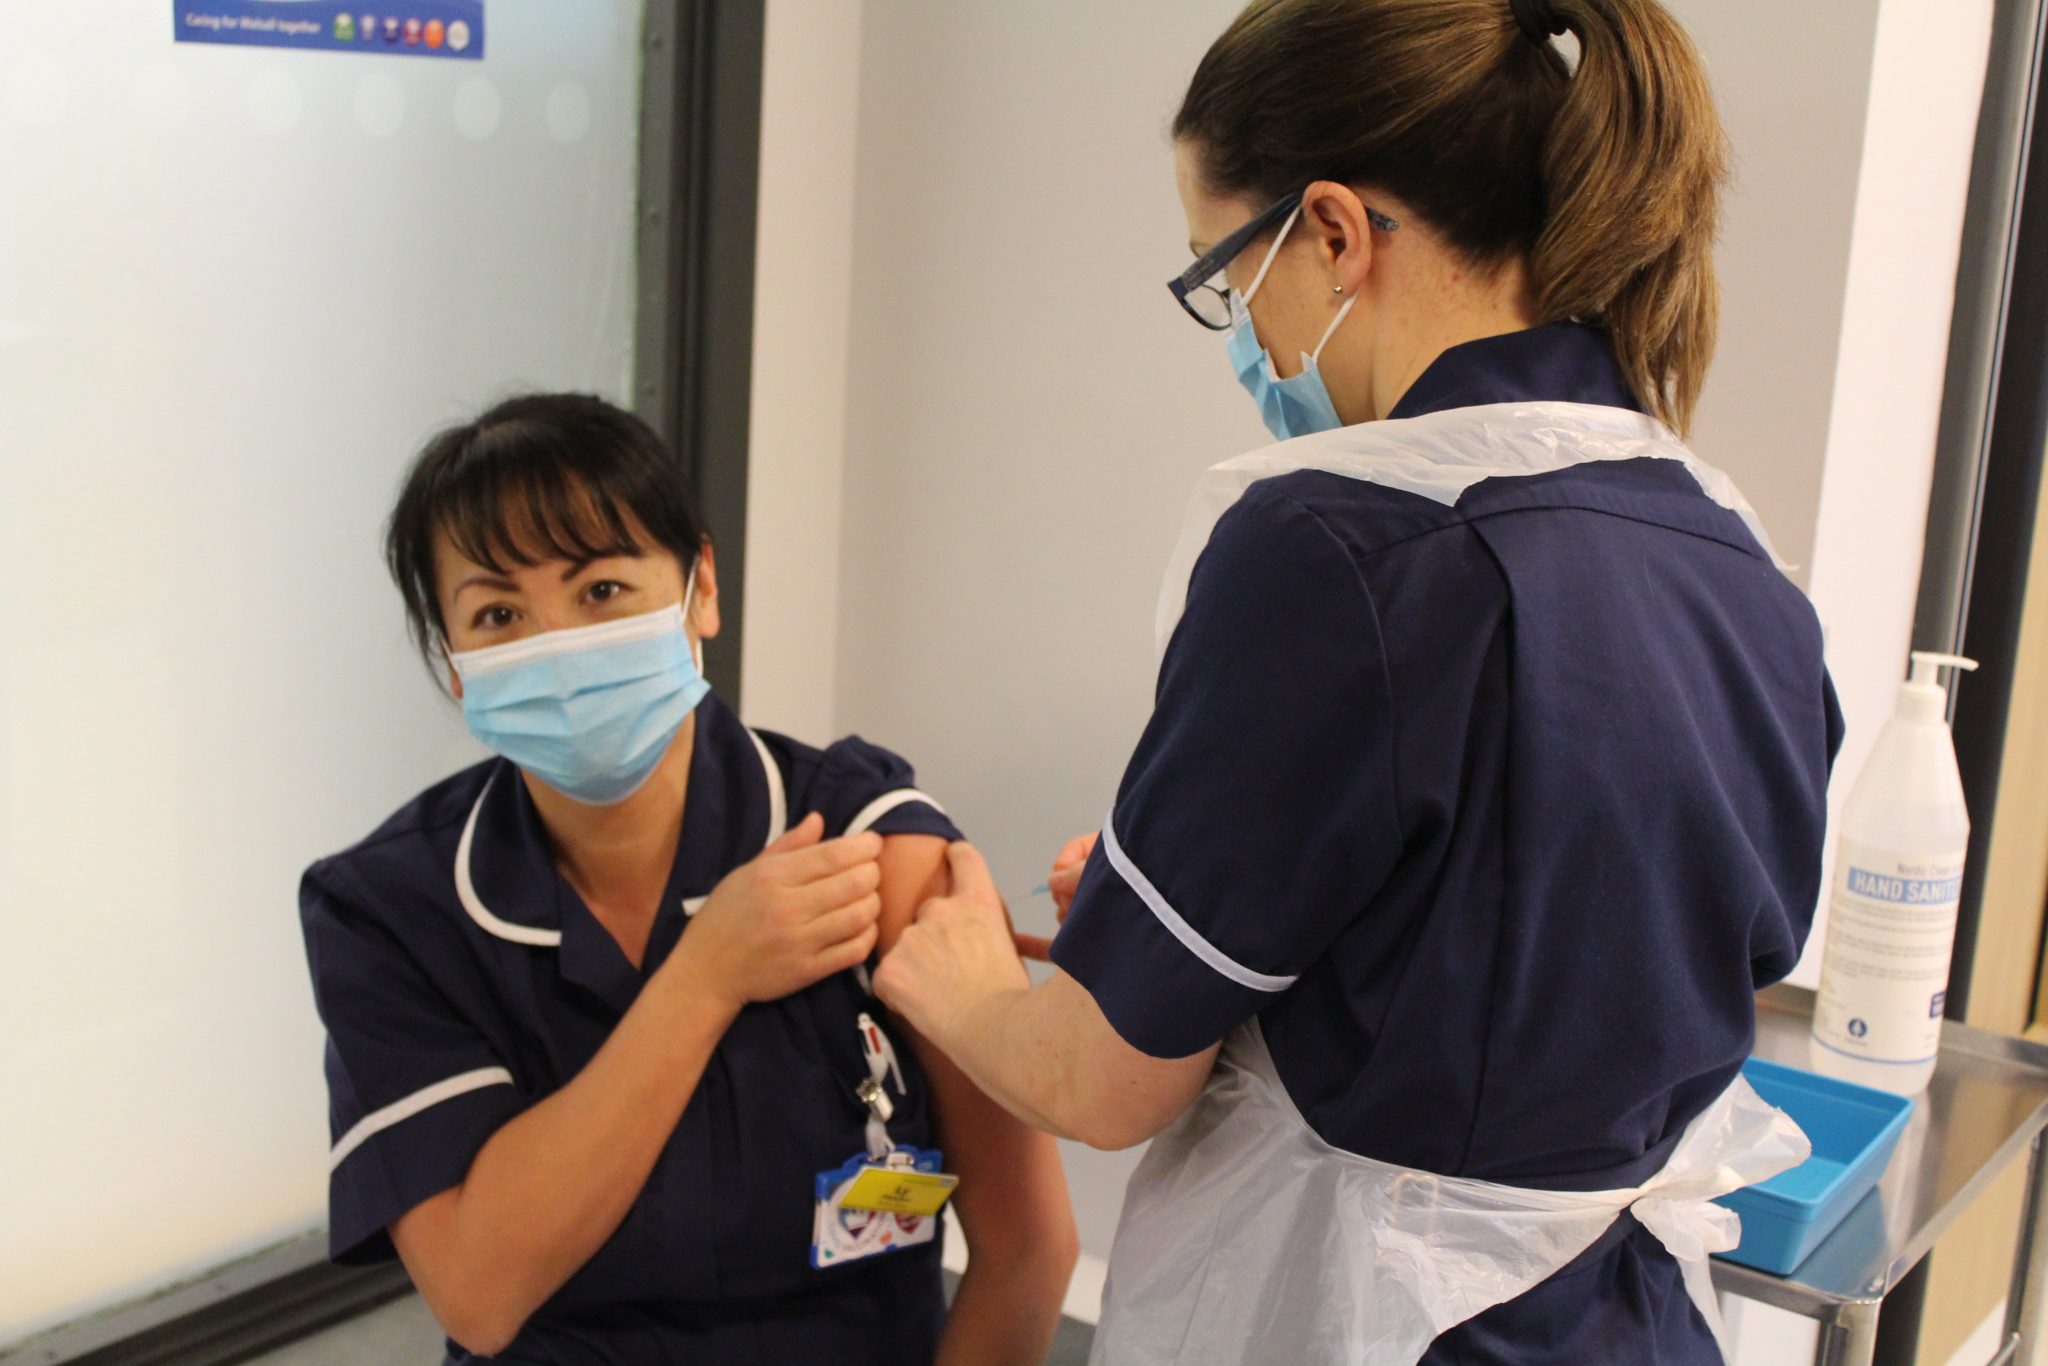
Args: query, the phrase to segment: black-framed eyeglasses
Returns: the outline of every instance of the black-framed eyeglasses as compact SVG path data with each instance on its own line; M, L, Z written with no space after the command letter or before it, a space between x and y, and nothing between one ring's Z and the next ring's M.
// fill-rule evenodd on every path
M1212 330L1226 330L1232 325L1228 291L1217 279L1244 248L1300 205L1301 192L1274 203L1199 257L1186 271L1168 282L1169 291L1184 310L1201 325ZM1373 227L1390 233L1400 226L1397 221L1369 207L1365 211Z

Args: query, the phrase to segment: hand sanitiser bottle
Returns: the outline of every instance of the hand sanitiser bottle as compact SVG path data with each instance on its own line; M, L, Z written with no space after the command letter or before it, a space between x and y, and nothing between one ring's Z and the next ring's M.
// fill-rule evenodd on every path
M1975 669L1975 662L1955 656L1914 651L1908 679L1850 796L1842 820L1819 993L1812 1030L1815 1071L1911 1096L1924 1090L1934 1071L1970 824L1946 714L1948 697L1938 680L1939 668Z

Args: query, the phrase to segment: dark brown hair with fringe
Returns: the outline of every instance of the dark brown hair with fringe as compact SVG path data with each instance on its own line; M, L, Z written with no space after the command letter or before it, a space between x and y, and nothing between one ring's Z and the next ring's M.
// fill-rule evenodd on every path
M583 394L538 392L504 400L470 422L437 433L414 460L385 531L386 560L402 596L413 639L432 668L447 634L438 599L434 558L436 538L444 532L461 555L498 573L554 560L582 561L661 549L673 554L687 575L708 539L681 462L645 421L599 397ZM635 524L655 545L644 547L634 533Z

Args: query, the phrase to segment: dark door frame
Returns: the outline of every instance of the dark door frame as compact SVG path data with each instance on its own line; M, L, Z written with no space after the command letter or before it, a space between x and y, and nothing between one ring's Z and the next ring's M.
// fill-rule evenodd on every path
M741 696L755 259L765 0L647 0L644 19L634 403L679 455L714 538L722 622L720 638L706 656L713 687L737 707Z
M1913 640L1915 649L1968 653L1983 666L1977 674L1958 676L1951 707L1959 764L1973 821L1946 1011L1960 1019L1967 1005L2009 703L2027 561L2048 430L2048 163L2048 121L2039 117L2048 26L2042 0L1998 0L1968 198Z

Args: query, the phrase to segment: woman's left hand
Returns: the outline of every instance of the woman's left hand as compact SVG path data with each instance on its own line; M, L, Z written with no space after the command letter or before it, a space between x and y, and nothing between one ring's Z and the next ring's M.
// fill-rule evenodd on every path
M1064 924L1080 882L1083 871L1099 840L1099 832L1091 832L1067 842L1055 857L1048 880L1048 889L1055 903L1059 923Z
M982 855L968 843L956 842L948 848L951 882L949 894L923 902L916 917L875 971L874 987L883 1002L943 1049L960 1014L994 995L1030 989L1030 979L1018 955L1007 914Z

